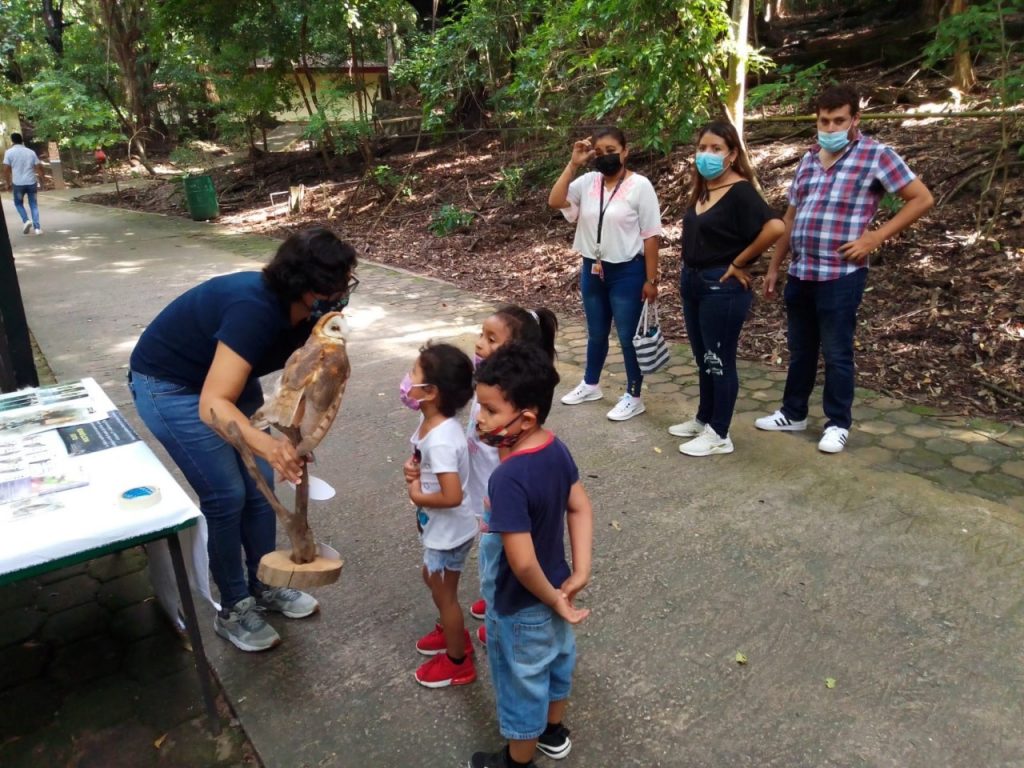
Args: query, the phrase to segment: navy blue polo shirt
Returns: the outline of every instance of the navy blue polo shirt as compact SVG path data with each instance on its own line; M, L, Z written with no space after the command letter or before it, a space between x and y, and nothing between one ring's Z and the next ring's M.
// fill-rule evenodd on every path
M306 341L314 324L308 319L293 327L290 321L290 306L269 289L260 272L242 272L213 278L189 290L171 302L144 331L131 355L131 370L200 391L214 358L217 343L222 342L249 363L253 368L250 380L281 369L291 353Z
M491 475L488 485L490 512L487 527L490 534L529 532L539 565L551 584L558 588L572 574L565 553L564 539L566 510L571 488L579 479L578 469L566 446L550 433L546 444L532 450L515 452L504 459ZM500 615L509 615L539 603L538 599L517 580L503 550L498 559L495 580L495 610Z

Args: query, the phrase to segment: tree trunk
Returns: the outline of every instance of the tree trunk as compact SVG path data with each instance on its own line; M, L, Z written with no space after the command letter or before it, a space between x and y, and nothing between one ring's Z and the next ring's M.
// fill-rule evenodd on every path
M46 31L45 35L46 41L59 59L63 58L64 51L62 34L65 27L63 20L63 0L54 5L53 0L42 0L42 14Z
M969 92L977 82L973 68L972 60L967 39L959 41L954 53L952 78L954 86L963 93ZM968 5L968 0L952 0L950 10L951 16L964 13Z
M745 88L749 47L748 42L751 0L731 0L731 33L734 50L730 57L728 66L726 107L727 115L735 127L742 142L743 132Z

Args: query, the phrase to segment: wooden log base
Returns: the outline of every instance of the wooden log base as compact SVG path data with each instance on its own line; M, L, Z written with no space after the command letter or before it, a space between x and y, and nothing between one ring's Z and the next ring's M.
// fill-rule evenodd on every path
M322 543L317 543L318 555L311 563L297 564L291 558L291 550L277 550L266 554L261 559L257 575L260 581L269 586L278 587L289 587L303 590L335 583L340 577L343 563L338 552L331 547Z

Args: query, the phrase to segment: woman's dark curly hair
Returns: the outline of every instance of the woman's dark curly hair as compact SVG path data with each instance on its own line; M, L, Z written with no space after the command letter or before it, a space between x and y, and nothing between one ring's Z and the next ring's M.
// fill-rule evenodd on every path
M473 376L473 364L467 355L453 345L442 343L428 343L420 349L418 361L423 374L424 384L429 384L435 387L439 394L439 409L443 415L450 418L470 401L474 393Z
M267 286L286 302L297 301L308 291L327 296L346 290L357 261L355 250L326 227L315 226L293 234L281 244L272 260L263 270L263 278Z

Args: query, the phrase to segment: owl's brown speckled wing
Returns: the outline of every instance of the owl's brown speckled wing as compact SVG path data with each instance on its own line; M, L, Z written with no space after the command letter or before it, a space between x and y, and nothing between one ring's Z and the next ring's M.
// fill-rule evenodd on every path
M338 412L350 372L350 366L344 339L339 330L340 316L332 313L317 323L305 345L294 352L286 362L277 391L252 418L252 423L257 426L271 425L288 434L292 434L297 426L301 440L297 447L299 454L305 456L312 452L326 434Z

